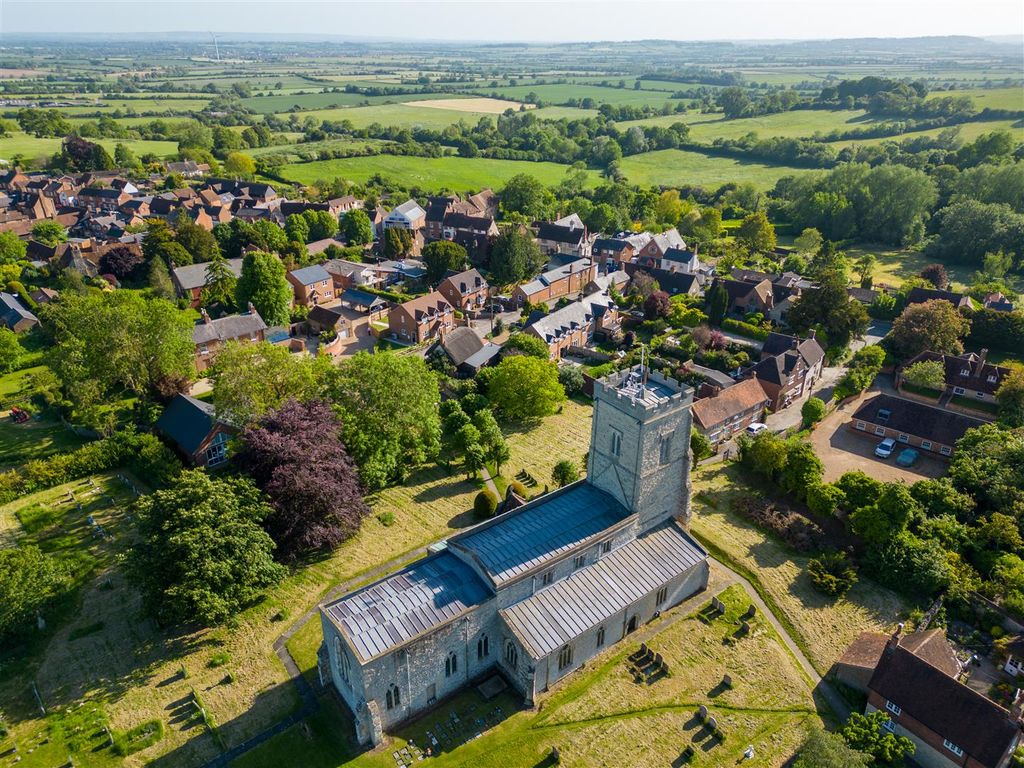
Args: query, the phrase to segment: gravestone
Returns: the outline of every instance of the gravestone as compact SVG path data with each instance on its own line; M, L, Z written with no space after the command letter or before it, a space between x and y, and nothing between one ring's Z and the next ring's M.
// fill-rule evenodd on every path
M698 717L702 722L708 720L708 711L706 705L700 705L698 712Z

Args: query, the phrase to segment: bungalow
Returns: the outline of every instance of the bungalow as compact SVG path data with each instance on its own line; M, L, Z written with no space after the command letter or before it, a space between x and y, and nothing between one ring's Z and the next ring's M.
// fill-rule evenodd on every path
M892 438L903 444L946 457L951 456L957 442L967 430L985 424L981 420L891 395L880 394L864 402L854 414L849 424L849 429L881 439Z
M973 768L1007 768L1021 740L1021 725L1017 701L1012 713L958 681L902 645L898 631L886 645L867 685L868 698L865 713L880 711L888 717L883 727L891 733L909 738L915 744L914 761L929 768L953 768L958 765Z
M27 331L39 325L39 320L35 315L23 306L17 297L10 293L0 291L0 325L18 333Z
M897 373L897 386L902 388L906 368L917 363L928 361L940 362L943 366L944 371L945 391L952 396L962 396L978 402L995 403L995 394L1005 378L1011 373L1011 369L991 364L986 362L987 349L982 349L980 354L968 353L957 356L928 351L922 352L904 364Z
M440 282L437 289L451 305L461 310L477 310L483 308L487 301L489 285L475 268L461 272L449 274Z
M528 302L534 305L554 300L568 295L581 293L586 285L595 279L597 271L596 266L590 259L579 259L541 274L538 278L516 287L512 293L513 300L520 306Z
M176 293L179 297L188 299L192 308L200 308L202 301L202 291L208 280L207 273L208 263L197 263L173 268L171 275ZM236 278L240 277L243 259L239 258L226 259L227 265Z
M911 289L907 295L906 304L908 306L915 304L919 304L934 300L942 300L950 302L955 308L960 309L965 308L969 310L972 306L970 297L964 294L946 291L916 287Z
M593 294L545 315L540 315L528 322L525 332L539 338L548 345L551 359L558 360L569 347L586 347L598 333L610 333L619 329L619 321L618 310L611 298L605 294Z
M227 448L228 440L235 430L217 419L213 405L179 393L169 403L155 424L156 429L167 438L192 465L212 468L227 461Z
M458 375L465 377L473 377L482 368L493 363L501 350L501 346L482 339L476 331L469 327L456 327L442 335L427 354L430 356L444 354L456 368Z
M425 223L426 213L415 200L411 199L391 210L384 218L382 224L383 229L396 228L405 229L415 232L423 228Z
M389 331L393 337L416 343L421 343L437 336L454 327L454 315L452 307L440 292L434 291L428 294L397 305L391 309L388 319Z
M213 320L205 310L201 311L201 320L194 326L192 336L195 347L195 365L198 372L204 371L211 366L217 353L228 341L240 341L253 342L265 340L267 327L255 308L250 304L247 312L223 317Z
M330 301L335 297L333 276L321 265L313 265L288 272L286 276L293 288L296 303L305 306L313 306Z
M760 421L770 401L756 376L725 388L715 395L694 401L691 409L695 427L715 445L725 442L751 424Z
M187 160L179 162L170 162L166 163L166 167L168 174L176 174L181 176L186 179L201 178L209 169L209 165L205 163L200 164L192 160Z
M592 252L592 242L582 221L575 213L554 222L543 222L539 224L537 234L537 244L543 252L549 255L559 254L572 256L576 259L589 258Z

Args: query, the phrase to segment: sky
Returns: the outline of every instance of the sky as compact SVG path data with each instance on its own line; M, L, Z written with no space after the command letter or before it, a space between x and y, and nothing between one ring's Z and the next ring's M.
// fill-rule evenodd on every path
M351 37L469 41L564 41L662 39L685 40L757 40L951 35L1024 35L1024 1L1012 0L753 0L618 0L614 2L583 0L463 0L459 2L392 0L99 0L0 0L0 45L5 35L21 33L126 33L181 32L330 34Z

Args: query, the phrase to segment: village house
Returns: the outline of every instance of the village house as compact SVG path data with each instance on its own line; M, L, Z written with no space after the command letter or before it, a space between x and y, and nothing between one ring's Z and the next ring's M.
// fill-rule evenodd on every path
M890 641L890 636L882 633L869 631L860 633L829 671L829 676L861 694L867 694L870 680L887 645ZM962 666L948 642L942 629L929 629L903 635L900 640L901 647L913 653L952 678L960 674Z
M592 294L577 301L555 310L548 314L538 313L528 319L525 333L535 336L548 345L551 359L556 360L560 359L563 353L571 347L587 347L594 339L595 335L614 333L620 326L618 310L613 300L606 294Z
M639 273L646 274L656 281L661 289L672 296L681 295L700 296L703 292L703 285L706 277L701 273L675 272L668 271L657 268L646 268L637 263L628 263L623 266L624 271L632 278Z
M202 178L209 169L209 165L205 163L200 164L192 160L185 160L178 162L167 162L165 166L168 174L174 174L179 175L186 179Z
M669 251L675 249L682 251L688 251L685 241L674 227L662 233L653 235L638 251L636 255L637 263L647 267L661 267L662 260Z
M584 295L588 295L592 293L608 293L613 289L621 293L626 287L629 282L630 278L629 274L624 270L619 270L600 274L585 285L583 291Z
M353 262L340 259L332 259L322 265L327 272L331 274L336 295L348 288L366 286L375 287L384 283L384 276L371 264Z
M981 420L891 395L879 394L865 401L849 421L849 429L878 439L893 438L898 444L913 447L934 454L948 457L953 454L956 442L970 429L986 423Z
M597 265L602 269L615 269L626 263L632 262L636 253L636 248L628 239L616 237L617 238L597 238L594 242L592 248L592 257Z
M286 276L294 291L294 298L296 303L308 307L331 301L335 297L333 276L321 265L313 265L306 267L289 271Z
M423 228L425 224L426 213L415 200L410 199L390 211L384 218L382 224L382 229L395 228L405 229L416 233Z
M743 316L750 313L759 312L766 315L774 308L775 297L772 283L767 278L756 283L720 278L714 284L724 286L728 297L728 313Z
M762 420L770 400L760 385L758 378L754 377L720 389L716 395L695 400L692 408L695 427L715 445L725 442L751 424Z
M919 304L934 300L943 300L948 302L958 309L970 309L972 305L970 297L965 294L934 289L928 289L920 287L914 287L908 292L905 305L910 306L915 304Z
M468 378L474 376L484 367L495 363L502 347L482 338L477 332L468 326L454 328L444 333L428 352L428 357L443 354L455 368L458 376Z
M545 303L567 296L581 294L586 285L593 281L597 274L597 267L590 259L579 259L543 273L535 279L516 287L512 293L512 298L519 307L528 302L534 305Z
M784 408L811 391L813 384L821 377L825 353L812 331L809 338L802 340L797 337L779 333L771 333L765 341L761 353L761 360L745 373L755 375L770 401L769 408L774 411Z
M94 188L86 187L79 191L77 197L77 204L85 208L88 213L92 214L115 211L131 199L131 195L121 190L113 188Z
M437 289L452 306L464 311L478 310L484 308L488 298L489 285L475 268L458 273L450 274L438 284Z
M691 359L683 363L682 369L688 373L684 378L684 382L695 388L695 401L715 396L725 389L733 386L738 382L727 373L698 364Z
M236 430L216 418L214 406L184 394L178 394L169 403L155 424L156 430L172 443L181 455L193 466L213 468L226 462L228 442Z
M554 222L543 222L539 224L536 237L538 247L547 255L567 255L577 259L589 258L592 252L593 239L589 237L585 226L577 214L572 214Z
M945 392L952 396L960 396L976 402L995 404L995 394L1005 378L1011 373L1011 369L986 362L987 349L982 349L980 353L967 353L958 356L927 351L921 353L902 365L897 373L897 387L902 389L905 382L904 373L907 368L915 364L926 361L941 362L944 372ZM969 403L964 404L969 407Z
M212 319L205 310L201 310L201 320L194 326L192 336L195 347L195 364L197 372L201 373L211 366L218 351L227 343L231 341L253 342L266 340L267 327L255 308L250 304L247 312Z
M595 405L586 477L451 537L426 557L386 577L321 606L323 641L318 654L320 680L333 686L353 714L358 743L380 745L387 731L430 710L436 703L471 685L484 683L501 674L529 703L593 657L708 585L708 555L686 531L689 518L690 391L674 381L638 367L595 381Z
M353 334L352 323L345 308L340 305L328 306L319 305L313 307L305 320L310 333L314 335L318 335L328 331L332 332L341 339L349 339Z
M202 303L202 291L208 280L207 273L208 263L197 263L175 268L170 272L177 296L188 299L191 307L195 309L200 307ZM226 259L227 265L236 278L240 277L243 259L239 258Z
M953 768L957 766L972 768L1008 768L1013 753L1021 742L1021 725L1019 705L1015 700L1013 714L901 645L903 641L898 630L885 646L867 685L868 698L865 713L882 712L888 718L884 726L889 732L906 737L915 744L914 762L927 768Z
M429 240L449 239L454 241L456 232L461 229L482 234L498 234L494 220L497 210L491 204L493 193L488 190L489 195L479 194L464 200L457 196L432 196L428 198L424 222L424 236Z
M452 307L440 292L435 291L395 306L390 310L388 317L389 332L395 338L416 343L427 341L454 327L454 315Z
M0 325L18 333L27 331L39 325L39 320L34 314L24 307L17 297L10 293L0 291Z

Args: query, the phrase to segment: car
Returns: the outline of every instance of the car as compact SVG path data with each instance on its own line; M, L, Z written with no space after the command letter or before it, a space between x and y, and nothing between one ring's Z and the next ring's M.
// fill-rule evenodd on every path
M747 426L745 431L747 435L755 436L768 429L767 424L755 422Z
M874 451L874 456L885 459L890 457L895 449L896 443L895 439L891 438L886 438L878 444Z
M910 448L904 448L899 454L896 459L896 464L902 467L911 467L916 463L920 455L917 450Z

